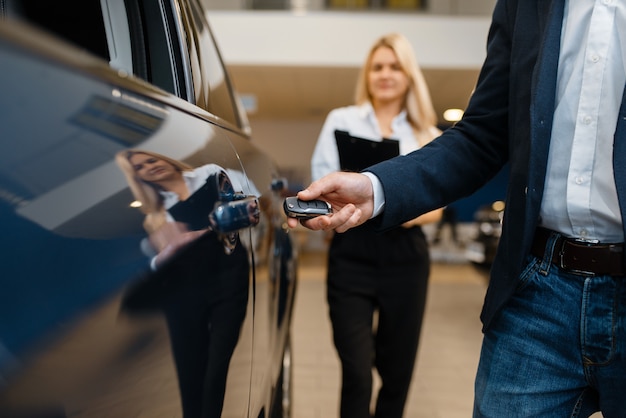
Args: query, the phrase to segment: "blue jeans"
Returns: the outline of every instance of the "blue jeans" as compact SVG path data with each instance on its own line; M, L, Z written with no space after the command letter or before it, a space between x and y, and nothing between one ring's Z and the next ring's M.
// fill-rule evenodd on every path
M518 290L485 333L475 385L474 418L586 417L600 410L605 418L626 417L626 279L607 276L589 277L568 273L540 259L532 257L521 276Z

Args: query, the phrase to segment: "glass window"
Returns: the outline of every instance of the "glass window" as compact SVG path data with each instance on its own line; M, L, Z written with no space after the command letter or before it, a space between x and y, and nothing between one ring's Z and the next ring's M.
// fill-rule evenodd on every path
M133 44L134 61L142 61L145 68L145 78L153 84L179 97L189 100L188 90L186 84L184 61L181 53L175 16L172 13L169 3L160 0L140 1L130 0L127 13L134 18L129 19Z
M187 40L190 62L194 80L196 101L198 105L204 108L211 113L237 126L241 126L238 116L237 107L232 91L231 86L220 55L212 35L201 11L192 3L186 21L190 32Z
M376 9L399 10L420 10L424 9L425 0L327 0L328 9Z
M421 0L386 0L387 8L392 9L422 9Z
M290 0L252 0L251 5L251 9L266 10L282 10L290 8Z
M369 0L329 0L329 8L369 8Z
M7 2L6 11L7 18L20 20L50 32L71 43L109 61L110 57L100 2L88 1L64 2L41 0L23 0L19 2ZM80 19L75 18L80 15Z

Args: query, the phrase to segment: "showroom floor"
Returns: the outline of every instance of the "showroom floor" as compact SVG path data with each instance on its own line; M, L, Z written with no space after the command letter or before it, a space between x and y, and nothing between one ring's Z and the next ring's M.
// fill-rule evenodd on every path
M479 316L487 284L486 277L480 274L472 265L459 261L459 257L447 259L435 257L440 260L433 263L428 298L417 363L404 418L471 418L473 398L473 381L479 355L482 334ZM293 328L294 378L294 418L336 418L339 398L339 363L332 343L325 296L325 254L322 250L302 254Z

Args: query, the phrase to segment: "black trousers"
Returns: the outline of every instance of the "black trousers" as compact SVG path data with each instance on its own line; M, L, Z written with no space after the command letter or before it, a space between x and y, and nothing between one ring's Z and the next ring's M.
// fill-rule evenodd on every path
M141 286L129 293L124 301L126 310L137 313L163 312L167 323L176 368L184 418L221 418L230 361L238 341L247 310L249 291L249 272L248 253L240 241L230 255L225 254L223 245L214 233L207 233L181 252L180 256L164 266L156 272Z
M371 418L370 406L372 394L372 368L375 367L381 377L382 385L377 397L374 417L379 418L401 418L403 413L414 367L425 305L430 265L427 243L421 228L398 228L383 234L373 232L367 224L334 237L329 250L328 266L327 294L334 341L341 363L342 379L340 418Z

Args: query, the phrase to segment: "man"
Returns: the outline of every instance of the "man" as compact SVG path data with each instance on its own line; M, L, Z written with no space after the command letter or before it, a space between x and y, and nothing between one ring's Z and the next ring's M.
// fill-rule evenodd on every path
M320 198L332 203L335 213L302 222L310 229L334 229L339 233L371 219L381 231L470 194L492 178L507 162L511 166L502 235L482 313L484 340L475 386L474 417L584 417L600 409L605 417L626 417L626 284L624 280L624 218L626 207L626 108L622 102L626 76L626 6L623 0L498 0L488 38L487 57L463 120L420 151L370 167L363 173L333 173L311 184L297 195L304 200Z

